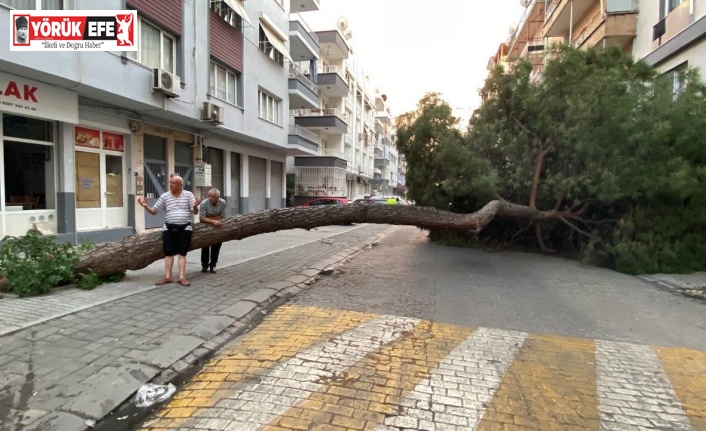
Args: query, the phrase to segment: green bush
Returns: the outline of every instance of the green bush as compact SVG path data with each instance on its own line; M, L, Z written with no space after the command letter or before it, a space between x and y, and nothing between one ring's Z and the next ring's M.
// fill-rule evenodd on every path
M56 286L70 283L75 277L75 265L79 258L79 252L70 244L57 244L53 237L45 237L35 230L28 230L27 235L15 237L6 236L0 246L0 272L6 276L11 291L23 297L46 293Z

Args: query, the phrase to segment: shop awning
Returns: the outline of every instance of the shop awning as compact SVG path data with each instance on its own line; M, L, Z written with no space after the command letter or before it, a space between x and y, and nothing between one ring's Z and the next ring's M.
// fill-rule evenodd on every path
M269 23L264 19L260 17L260 25L264 32L267 39L277 51L278 51L293 63L294 62L289 54L287 49L284 44L284 40L279 36L277 31L270 27Z

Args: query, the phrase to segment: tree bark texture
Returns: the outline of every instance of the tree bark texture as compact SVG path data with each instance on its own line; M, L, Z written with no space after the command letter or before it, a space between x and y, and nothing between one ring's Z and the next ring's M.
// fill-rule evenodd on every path
M540 211L534 208L495 199L473 214L457 214L428 207L395 205L376 205L354 204L339 206L299 207L269 210L226 218L220 228L205 224L195 224L191 242L190 251L221 242L243 239L255 235L283 230L300 228L307 229L334 224L361 223L411 225L427 229L446 229L479 232L496 217L535 220L555 218L559 215L554 211ZM162 235L160 231L125 238L121 241L103 244L83 253L75 268L79 274L91 270L98 275L107 275L129 270L141 269L164 257L162 249Z

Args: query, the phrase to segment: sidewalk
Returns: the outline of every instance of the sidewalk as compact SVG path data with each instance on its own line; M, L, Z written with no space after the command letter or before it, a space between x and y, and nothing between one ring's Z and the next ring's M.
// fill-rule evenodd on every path
M0 430L85 430L129 399L142 384L149 382L164 383L173 380L195 363L246 330L269 310L303 289L325 268L346 260L394 228L386 225L324 226L311 231L295 230L260 235L223 245L217 274L201 274L198 250L190 252L187 270L192 286L186 288L174 284L159 286L152 285L162 274L164 264L160 261L140 271L130 272L124 281L100 287L92 291L65 290L44 297L25 299L3 297L0 301Z

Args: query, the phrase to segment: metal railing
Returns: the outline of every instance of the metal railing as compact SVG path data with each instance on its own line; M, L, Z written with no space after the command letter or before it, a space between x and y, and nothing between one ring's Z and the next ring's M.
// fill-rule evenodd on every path
M555 11L561 2L563 0L547 0L545 8L545 17L544 21L545 23L549 21Z
M315 143L318 143L318 136L314 133L300 126L289 124L289 135L296 135L306 139Z
M318 44L319 43L318 36L312 30L309 26L308 24L300 14L299 12L295 12L290 14L290 21L295 21L299 22L302 26L308 33L313 40Z
M294 78L298 80L304 84L308 88L313 92L317 94L318 89L316 85L309 79L304 74L297 66L289 67L289 78Z
M320 147L319 155L323 156L336 157L337 157L344 160L349 160L348 156L343 152L339 150L330 149L326 148L322 148Z
M593 32L597 30L604 21L603 18L603 12L599 11L596 15L593 16L584 29L575 39L572 43L575 47L580 47Z
M322 109L304 109L290 110L290 115L297 117L305 117L328 116L335 116L347 123L348 122L348 118L347 114L342 112L335 108L326 108Z

